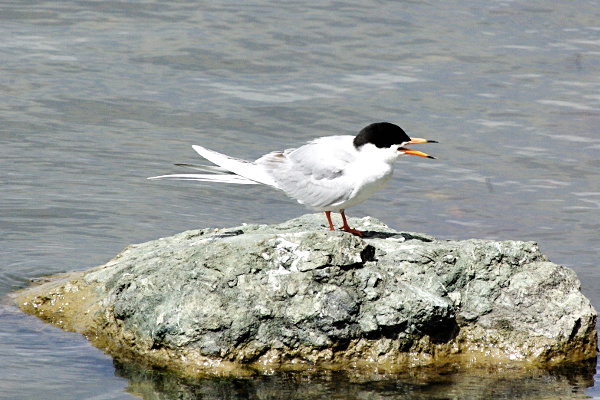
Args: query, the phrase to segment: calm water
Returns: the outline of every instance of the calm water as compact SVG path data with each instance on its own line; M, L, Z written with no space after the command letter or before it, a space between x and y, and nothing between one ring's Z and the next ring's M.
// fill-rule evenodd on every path
M411 135L439 140L441 144L426 147L439 161L411 158L399 162L393 182L369 201L349 211L350 216L375 216L396 229L418 231L444 238L484 238L534 240L553 261L573 268L581 278L583 291L600 309L600 1L400 1L313 2L72 1L48 2L5 0L0 5L0 296L27 284L29 278L71 270L83 270L106 262L127 245L201 227L280 222L305 213L304 209L277 192L259 187L208 186L186 182L147 181L145 177L178 171L173 163L199 161L190 145L196 143L243 158L256 158L268 151L295 146L318 135L353 134L369 123L383 120L400 124ZM495 381L493 375L452 371L440 376L378 377L362 383L345 374L279 375L243 380L212 380L189 382L129 365L118 365L76 334L65 333L18 312L7 300L0 308L0 398L131 399L133 394L147 398L265 399L270 398L427 398L600 397L599 380L587 371L532 372L529 376Z

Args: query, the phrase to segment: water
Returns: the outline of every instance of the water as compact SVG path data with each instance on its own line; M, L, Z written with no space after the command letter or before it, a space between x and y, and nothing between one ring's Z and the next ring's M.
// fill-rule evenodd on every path
M387 188L362 205L348 211L350 216L373 216L398 229L425 232L441 238L484 238L534 240L553 261L573 268L582 280L582 291L600 309L600 240L600 5L598 1L391 2L381 1L317 2L66 1L46 2L5 0L0 9L0 296L26 285L29 278L72 270L83 270L106 262L125 246L194 228L282 222L306 211L278 193L261 187L220 187L183 182L149 182L145 177L178 171L173 163L199 161L190 146L196 143L240 157L255 158L268 151L297 145L316 136L355 132L372 121L399 123L409 134L441 141L425 149L440 160L409 158L398 162L396 176ZM115 364L78 335L60 331L22 314L7 301L0 307L0 398L79 399L174 398L176 393L203 398L336 398L414 398L600 397L600 390L589 372L533 372L527 377L494 380L492 375L452 371L443 376L375 377L369 382L357 382L346 374L278 375L241 380L211 380L190 382L135 366Z

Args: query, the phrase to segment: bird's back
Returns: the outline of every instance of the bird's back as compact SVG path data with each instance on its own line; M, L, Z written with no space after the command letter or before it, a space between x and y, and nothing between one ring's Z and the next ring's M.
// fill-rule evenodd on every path
M257 160L256 164L264 167L266 171L276 183L276 187L282 190L289 196L310 208L320 211L334 211L355 205L365 200L373 193L361 193L361 189L366 183L361 173L365 166L360 165L361 161L360 153L353 145L354 136L331 136L317 139L306 144L296 149L290 149L280 152L273 152L266 155ZM385 177L384 185L389 181L389 177Z

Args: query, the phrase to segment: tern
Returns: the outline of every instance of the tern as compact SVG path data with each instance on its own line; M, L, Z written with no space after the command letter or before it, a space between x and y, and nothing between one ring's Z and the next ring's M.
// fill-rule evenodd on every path
M372 123L362 129L357 136L344 135L321 137L313 140L297 148L271 152L253 162L233 157L196 145L192 146L195 151L207 160L219 166L196 167L208 173L196 174L179 174L155 176L147 179L171 179L240 184L263 184L283 191L287 195L314 211L324 211L331 231L335 230L331 217L331 212L336 211L340 213L343 223L342 230L362 237L363 232L352 228L348 225L345 214L346 209L360 204L387 185L393 175L394 163L402 155L414 155L434 159L435 157L403 146L424 143L437 143L437 141L410 137L397 125L386 122Z

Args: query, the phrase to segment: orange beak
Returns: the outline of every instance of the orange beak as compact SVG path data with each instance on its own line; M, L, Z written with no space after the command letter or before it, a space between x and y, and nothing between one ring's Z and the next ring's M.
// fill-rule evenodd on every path
M414 155L428 158L432 159L436 159L436 158L425 153L415 150L410 149L403 147L401 147L397 150L405 154ZM437 141L424 139L422 138L410 138L411 140L406 144L408 145L412 144L429 143L438 143Z

